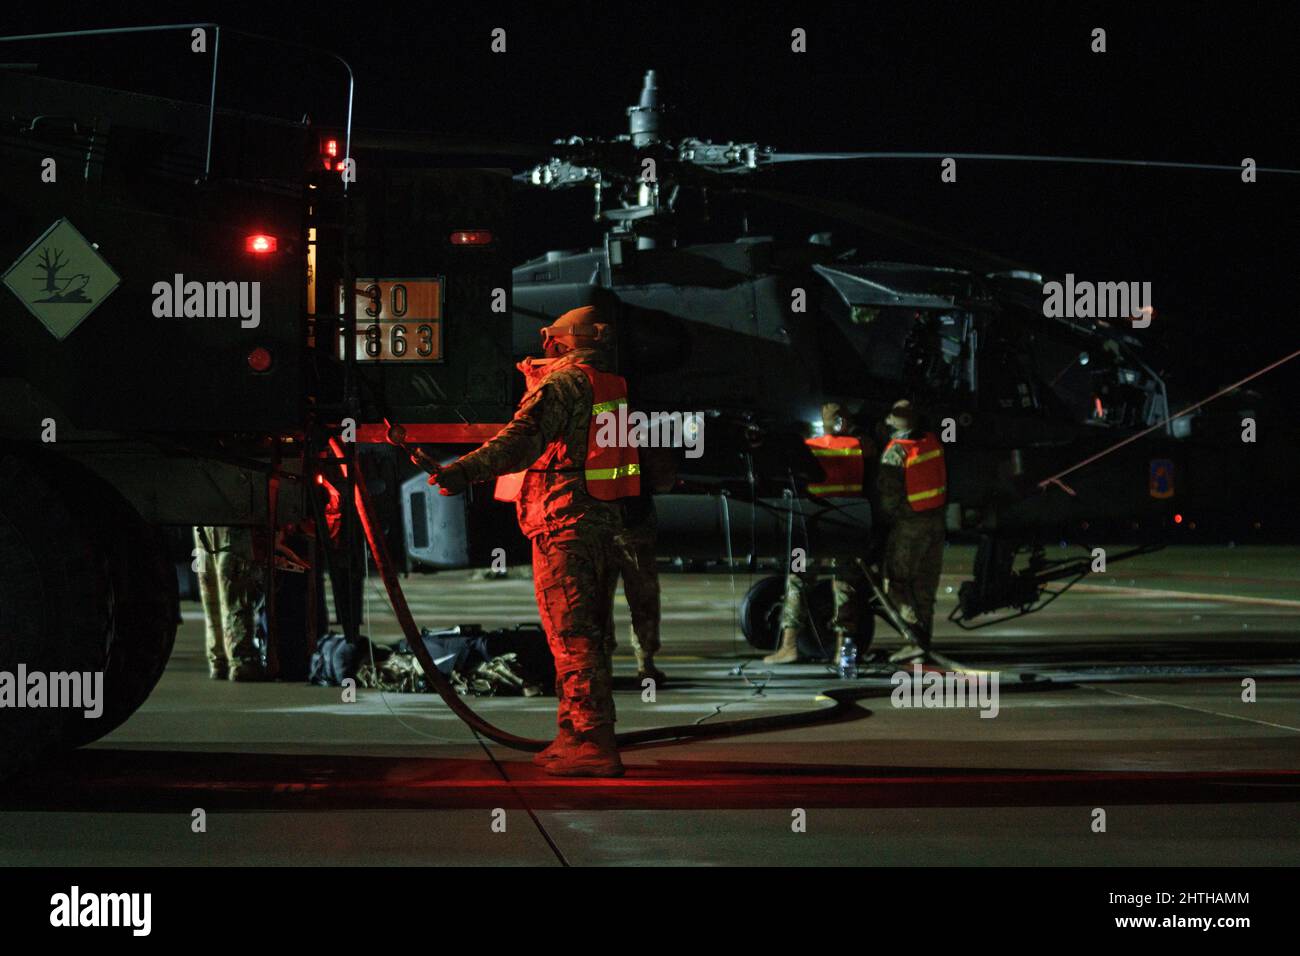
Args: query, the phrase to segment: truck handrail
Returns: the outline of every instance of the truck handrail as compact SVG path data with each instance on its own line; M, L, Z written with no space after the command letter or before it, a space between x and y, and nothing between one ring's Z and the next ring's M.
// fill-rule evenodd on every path
M354 73L350 64L339 55L320 48L290 40L281 40L208 22L68 31L0 37L0 43L117 35L180 30L211 29L214 35L212 63L212 74L209 93L209 112L204 171L204 180L210 178L213 130L215 114L220 42L222 29L232 34L320 54L337 61L346 71L348 79L348 99L345 131L344 162L350 161L350 143L355 83ZM343 176L343 191L347 192L348 178Z

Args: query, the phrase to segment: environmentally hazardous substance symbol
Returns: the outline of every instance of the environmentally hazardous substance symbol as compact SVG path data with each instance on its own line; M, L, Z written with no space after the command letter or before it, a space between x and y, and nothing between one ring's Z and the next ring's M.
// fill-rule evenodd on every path
M3 282L58 340L63 340L101 303L113 292L121 279L107 262L67 219L59 219L4 273Z

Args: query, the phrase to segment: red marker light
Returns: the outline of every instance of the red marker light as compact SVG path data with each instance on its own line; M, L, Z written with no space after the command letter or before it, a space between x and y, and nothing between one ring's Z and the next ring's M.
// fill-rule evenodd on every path
M339 144L337 139L331 138L322 140L322 154L331 157L337 157L339 153Z
M246 237L245 244L245 251L254 254L266 254L273 253L277 250L278 242L276 237L262 234L253 234Z
M1180 512L1173 516L1174 524L1181 524L1183 521L1183 517Z
M251 370L255 372L262 373L268 371L272 364L272 356L269 350L261 346L257 346L248 353L247 362Z
M483 246L491 244L493 240L493 234L487 230L461 230L451 233L450 238L451 245L466 246Z

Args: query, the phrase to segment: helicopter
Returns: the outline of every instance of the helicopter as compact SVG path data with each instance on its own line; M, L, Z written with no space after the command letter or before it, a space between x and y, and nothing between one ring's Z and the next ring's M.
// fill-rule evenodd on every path
M627 108L627 131L610 138L573 136L555 142L547 159L513 177L522 185L554 191L589 188L604 241L594 249L550 251L512 270L515 358L536 353L537 329L576 305L597 303L615 316L619 369L631 382L633 404L648 411L697 411L708 425L703 457L682 463L673 493L657 496L660 548L675 557L740 559L753 570L764 556L787 555L796 542L820 557L852 557L873 534L871 497L828 499L807 493L822 474L802 440L819 432L822 402L841 402L862 424L880 421L894 400L909 398L948 445L948 529L979 541L971 580L963 583L951 621L970 629L1039 610L1097 566L1088 559L1047 560L1044 545L1067 537L1094 542L1117 530L1139 543L1109 557L1111 563L1154 550L1177 537L1186 510L1206 522L1228 500L1242 500L1241 471L1224 467L1221 442L1259 407L1260 395L1243 388L1229 390L1216 407L1181 410L1163 374L1159 343L1144 333L1156 310L1145 300L1105 316L1073 308L1074 276L1065 276L1067 308L1045 308L1045 297L1060 300L1062 284L1025 266L900 220L837 203L744 184L782 164L943 157L928 153L783 153L762 144L676 136L656 71L649 70L637 103ZM729 241L683 241L691 227L734 196L779 202L917 246L965 267L881 260L836 245L829 230L799 242L743 233ZM784 577L759 579L742 604L741 627L756 648L773 647ZM970 154L984 160L1086 162L1077 158ZM1207 164L1097 160L1101 164L1228 169Z

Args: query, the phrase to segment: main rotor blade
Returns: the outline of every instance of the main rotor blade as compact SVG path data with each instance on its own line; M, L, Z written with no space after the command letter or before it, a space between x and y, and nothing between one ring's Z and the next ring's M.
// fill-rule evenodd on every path
M931 254L938 253L977 271L998 272L1013 270L1038 271L1032 267L966 243L931 229L846 202L822 199L777 190L753 188L746 190L748 194L824 216L834 218L880 236L899 241Z
M352 135L352 146L356 148L373 149L434 155L496 156L528 159L534 161L545 156L550 147L470 136L444 135L421 131L382 129L355 129Z
M1184 169L1241 172L1242 166L1235 165L1067 156L988 153L894 152L832 152L776 153L770 154L770 162L779 163L848 160L917 160L952 159L986 161L1046 163ZM1257 167L1257 171L1290 175L1300 175L1300 169L1272 167Z

